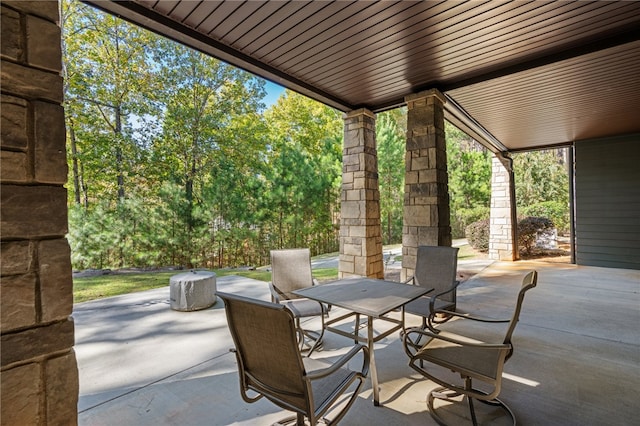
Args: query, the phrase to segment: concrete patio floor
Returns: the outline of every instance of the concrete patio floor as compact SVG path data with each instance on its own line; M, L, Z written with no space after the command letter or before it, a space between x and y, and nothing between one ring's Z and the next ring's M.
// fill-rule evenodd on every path
M568 264L520 261L475 265L480 272L461 285L458 295L459 309L497 317L509 317L523 275L534 268L539 272L538 286L528 293L514 338L515 354L506 365L501 397L512 409L521 425L639 425L640 350L640 271L577 266ZM169 287L79 304L74 307L76 350L80 374L79 425L267 425L289 415L264 399L248 405L240 397L235 357L228 351L232 344L221 299L210 309L193 312L176 312L169 308ZM381 388L381 407L374 407L369 380L341 425L433 425L425 401L426 393L436 386L410 369L398 335L394 334L376 344L376 360ZM269 300L267 283L234 276L218 278L218 290ZM352 340L327 332L323 348L313 355L319 357L337 357L351 345ZM461 330L461 321L449 321L444 328Z

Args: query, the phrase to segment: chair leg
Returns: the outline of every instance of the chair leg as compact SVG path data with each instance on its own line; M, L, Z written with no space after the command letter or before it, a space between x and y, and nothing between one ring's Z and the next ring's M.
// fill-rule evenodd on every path
M360 314L358 313L355 314L354 333L354 341L357 345L359 342L359 337L358 339L359 334L360 320Z
M272 426L283 426L290 425L301 426L305 426L305 418L303 414L297 413L295 415L287 417L283 419L279 420L271 425Z
M300 347L300 351L304 351L306 345L309 347L309 351L306 356L310 356L312 352L316 349L322 344L322 340L324 333L325 326L324 325L324 317L321 316L321 327L320 332L309 330L303 328L300 322L300 318L296 318L296 327L298 338L298 342Z
M492 400L484 400L471 397L445 387L440 387L429 392L427 401L430 414L437 423L442 426L447 426L448 424L443 420L434 407L434 399L439 399L449 401L455 403L459 403L461 400L453 401L453 399L461 396L467 400L471 421L474 426L478 425L473 399L484 404L502 408L510 417L513 425L516 426L516 420L513 411L503 402L496 398ZM465 378L465 388L476 392L485 393L471 387L471 378Z
M464 397L467 399L472 422L474 426L477 426L477 420L473 403L473 398L467 395ZM467 377L465 379L465 389L470 390L472 390L472 387L471 378Z
M310 356L316 348L318 348L322 343L322 339L324 335L325 327L324 320L324 316L321 316L321 327L320 332L315 339L314 343L311 347L307 355L308 356Z

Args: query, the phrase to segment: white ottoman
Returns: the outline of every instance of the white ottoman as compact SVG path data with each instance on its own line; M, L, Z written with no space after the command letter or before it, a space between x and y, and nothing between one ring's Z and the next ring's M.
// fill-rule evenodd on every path
M193 311L207 308L215 304L216 300L216 274L209 271L191 271L172 276L170 279L170 307L175 310L182 311Z

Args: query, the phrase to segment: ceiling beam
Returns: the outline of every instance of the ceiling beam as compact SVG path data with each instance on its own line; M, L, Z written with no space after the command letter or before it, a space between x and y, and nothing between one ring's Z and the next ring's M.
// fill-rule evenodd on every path
M565 60L574 58L640 40L640 28L637 23L633 23L624 27L618 28L616 32L606 37L588 42L582 42L578 45L572 45L568 46L562 51L540 56L529 60L473 76L446 83L432 85L429 87L436 87L443 93L453 90L521 72L552 64Z
M454 125L465 132L488 149L494 153L507 152L508 148L504 145L480 124L448 95L445 94L446 101L444 105L445 114L445 118Z

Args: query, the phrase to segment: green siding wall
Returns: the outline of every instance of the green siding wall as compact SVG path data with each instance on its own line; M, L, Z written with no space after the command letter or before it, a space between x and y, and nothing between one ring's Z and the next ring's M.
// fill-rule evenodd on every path
M640 134L612 138L577 142L575 146L575 156L576 260L577 264L595 266L635 269L640 269Z

